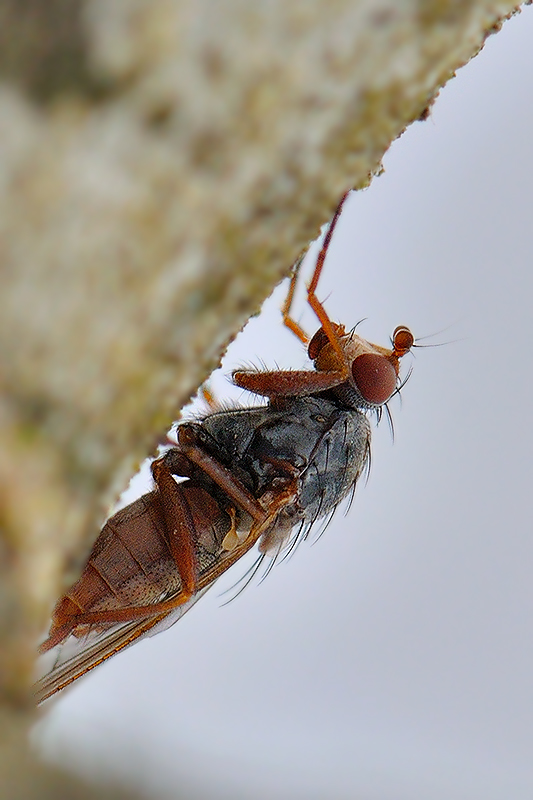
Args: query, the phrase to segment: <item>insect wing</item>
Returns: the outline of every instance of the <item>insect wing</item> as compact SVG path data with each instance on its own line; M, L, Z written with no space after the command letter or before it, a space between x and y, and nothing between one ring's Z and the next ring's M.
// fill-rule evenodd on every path
M262 533L274 523L279 510L295 499L294 491L287 491L281 494L280 499L274 501L272 511L266 515L261 524L254 525L245 538L231 550L220 549L211 565L201 572L197 591L188 601L175 607L170 611L147 618L116 624L104 631L94 630L90 631L83 637L78 638L72 635L52 651L56 653L56 660L49 672L36 683L34 690L38 702L42 702L109 658L142 638L156 634L175 624L205 593L223 573L239 560L256 544ZM162 600L171 600L176 593L170 593ZM48 658L49 654L45 653L43 658Z
M71 636L63 643L41 657L40 661L49 663L51 655L54 660L49 672L39 679L34 686L34 695L39 703L66 687L112 656L138 641L161 632L175 624L207 591L214 582L214 581L199 591L186 603L165 614L142 620L119 624L102 632L90 632L82 638Z

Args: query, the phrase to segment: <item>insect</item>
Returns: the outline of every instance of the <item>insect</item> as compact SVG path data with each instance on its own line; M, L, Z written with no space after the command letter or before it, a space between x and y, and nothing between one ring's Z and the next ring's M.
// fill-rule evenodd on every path
M181 423L177 429L178 443L151 464L155 488L108 519L95 543L81 577L56 604L48 637L40 647L40 653L59 648L59 661L36 686L36 696L41 702L113 655L146 635L151 635L174 624L218 578L258 543L261 559L287 552L306 535L315 521L332 513L341 500L351 492L368 463L370 452L369 410L380 410L400 388L399 361L414 346L414 335L403 325L394 330L390 348L376 346L331 320L315 293L327 252L347 195L343 196L327 232L307 292L308 302L320 322L320 328L310 339L291 316L299 262L293 273L288 294L282 310L284 324L306 345L315 369L302 371L270 371L238 370L232 374L234 384L268 399L265 406L216 411L199 421Z

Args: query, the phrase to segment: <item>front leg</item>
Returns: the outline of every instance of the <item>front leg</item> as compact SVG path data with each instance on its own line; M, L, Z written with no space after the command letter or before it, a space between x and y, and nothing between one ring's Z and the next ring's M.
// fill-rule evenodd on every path
M340 370L332 371L308 371L304 370L268 371L237 370L232 375L233 384L259 395L271 398L284 397L301 397L319 393L333 388L346 381L346 373Z

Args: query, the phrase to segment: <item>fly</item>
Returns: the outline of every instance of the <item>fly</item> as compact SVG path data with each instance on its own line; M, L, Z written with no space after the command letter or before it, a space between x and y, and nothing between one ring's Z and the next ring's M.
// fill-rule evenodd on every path
M55 606L48 638L40 645L40 653L58 649L56 664L36 685L35 694L41 702L130 644L174 624L223 574L257 544L262 555L274 558L290 550L318 519L328 516L355 487L370 458L369 411L380 411L400 387L399 362L415 343L409 328L398 326L393 333L390 348L375 345L331 320L315 293L327 252L347 194L335 212L317 259L306 297L321 326L310 339L290 315L299 263L293 273L288 295L282 309L283 322L306 346L315 369L298 371L237 370L232 377L234 384L267 399L266 406L212 412L200 421L178 424L176 445L151 464L155 488L107 520L93 547L81 576Z

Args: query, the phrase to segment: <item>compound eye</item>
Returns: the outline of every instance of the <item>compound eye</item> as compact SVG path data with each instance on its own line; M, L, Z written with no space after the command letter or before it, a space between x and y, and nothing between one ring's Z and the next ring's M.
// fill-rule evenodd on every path
M394 352L398 357L401 357L407 353L413 347L415 340L413 335L407 327L402 325L397 327L394 331L392 337Z
M397 381L397 374L392 364L382 355L370 353L366 353L357 357L352 364L352 374L356 385L364 400L373 405L381 405L387 401L396 389Z

